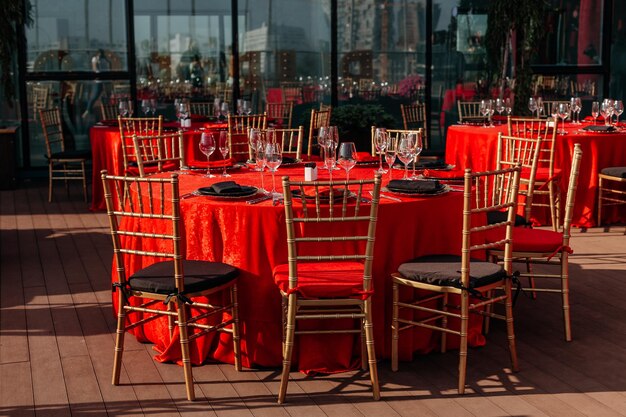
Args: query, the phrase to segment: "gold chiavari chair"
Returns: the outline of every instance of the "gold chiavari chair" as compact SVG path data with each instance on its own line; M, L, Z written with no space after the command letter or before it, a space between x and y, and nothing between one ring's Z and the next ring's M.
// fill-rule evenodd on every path
M309 128L307 154L309 158L312 156L313 145L317 143L317 136L319 133L319 127L328 127L330 124L332 110L319 110L311 109L311 116Z
M424 149L429 149L429 137L427 132L426 115L426 106L422 103L418 103L409 105L400 104L403 123L404 130L414 130L423 129L423 143Z
M608 167L601 170L599 174L598 193L598 202L597 223L599 227L602 223L602 210L603 206L626 205L626 167Z
M144 136L133 135L134 153L136 157L137 172L133 172L132 166L129 170L129 175L144 177L151 174L168 171L177 170L184 168L185 162L183 135L182 131L169 134Z
M163 122L162 116L147 118L135 118L118 116L118 123L120 131L120 135L124 168L124 174L131 175L129 171L136 171L136 167L137 159L135 153L134 144L132 138L134 136L149 136L153 135L160 136L162 133L162 126Z
M101 102L100 105L101 116L101 120L115 120L118 116L118 110L116 105Z
M297 182L283 176L283 185L287 234L288 262L274 268L274 281L280 290L283 306L283 367L278 397L278 402L283 404L286 394L295 336L299 334L342 334L351 333L360 334L362 339L362 367L367 357L374 400L380 399L372 323L372 264L381 180L381 174L376 174L375 179L331 182L327 181ZM297 323L301 320L310 321L310 319L355 319L360 321L359 329L349 330L298 330ZM317 242L333 248L332 253L317 256L307 252ZM373 187L371 204L367 205L360 202L366 187ZM349 203L348 186L356 195L356 204ZM339 187L345 191L337 191Z
M463 101L459 100L457 103L459 118L459 123L468 122L478 122L486 120L486 118L480 114L480 101Z
M513 370L518 371L518 365L513 322L512 299L512 235L521 167L517 167L481 173L473 173L467 168L464 177L464 194L462 256L450 255L434 255L421 257L400 265L397 272L392 274L393 291L392 338L392 370L397 372L399 334L415 326L441 331L441 351L446 352L446 334L453 334L460 337L458 392L464 394L467 367L468 323L470 313L479 313L484 307L499 302L505 305L505 316L488 312L491 317L506 320L508 344ZM495 248L504 245L504 264L500 265L472 259L472 253L479 253L491 247ZM485 213L497 212L506 211L506 218L496 223L478 226ZM414 301L400 296L400 287L432 292ZM497 230L503 234L497 241L485 244L473 237L490 230ZM449 295L460 296L460 307L450 307ZM452 318L460 319L460 330L449 328L448 320ZM489 297L492 289L503 288L504 294ZM414 318L413 313L421 313L421 319Z
M569 292L569 273L568 264L569 254L573 253L570 246L571 226L580 165L582 157L582 151L579 144L575 144L571 167L565 210L564 220L557 231L519 227L513 228L512 237L514 243L512 255L513 259L531 265L541 264L546 265L556 265L560 268L558 274L540 273L532 270L519 276L527 276L535 281L540 279L560 281L560 288L549 287L539 288L533 285L532 293L541 292L560 294L561 298L565 341L572 341L571 328ZM499 248L488 251L495 261L509 256ZM490 242L494 242L502 238L498 233L489 231L485 238Z
M294 86L292 83L281 83L282 103L293 102L297 103L302 101L302 88L298 86Z
M542 117L546 117L546 118L551 116L551 112L554 107L554 106L558 106L560 104L565 104L569 105L570 103L569 101L565 101L545 100L547 101L542 101L543 107L540 111L542 113Z
M302 161L302 143L304 136L304 126L299 126L298 128L290 129L273 129L275 141L282 144L283 156L289 156L295 158L296 161ZM254 159L251 151L250 159Z
M228 140L231 157L238 161L244 161L250 158L251 152L249 148L249 142L247 137L249 130L253 128L263 130L267 128L267 117L265 113L261 114L251 115L228 115Z
M205 116L205 117L216 116L214 113L214 102L190 102L190 111L192 115Z
M46 157L48 161L49 175L49 186L48 201L52 203L53 191L53 181L64 181L69 194L68 181L73 180L82 181L84 200L87 201L87 184L86 165L88 160L91 160L91 152L88 150L72 150L66 149L65 138L63 130L61 114L59 108L55 108L44 110L39 110L39 115L46 147Z
M550 215L552 227L556 232L559 221L561 196L560 186L561 176L561 170L555 167L555 148L557 131L557 127L552 122L545 119L527 118L518 118L509 116L507 119L508 129L508 135L526 138L541 138L541 143L539 149L536 172L534 179L533 196L543 196L548 198L548 204L533 197L532 203L532 207L528 206L527 220L530 220L529 214L533 207L548 207L550 211ZM525 181L525 176L522 174L522 185Z
M293 102L287 102L285 103L266 103L266 108L265 112L267 116L268 122L272 122L274 123L279 122L280 128L287 129L291 129L292 121L293 106Z
M332 105L323 103L320 103L319 105L319 109L320 111L324 111L328 110L332 111Z
M386 132L389 139L389 143L397 144L401 136L408 133L414 133L418 135L418 136L423 135L423 129L410 130L400 129L385 129ZM371 130L371 156L380 156L376 148L376 140L375 136L377 127L372 125ZM384 152L383 155L384 158Z
M195 399L189 344L198 337L217 331L232 334L235 366L237 371L241 369L237 289L238 268L223 263L184 259L178 178L176 173L169 178L150 178L111 176L102 170L102 177L116 265L116 279L113 284L113 291L117 293L117 322L112 384L118 386L124 349L124 338L126 331L151 321L166 318L171 337L175 337L174 328L178 329L187 396L190 401ZM209 304L197 298L228 291L230 298L226 305ZM143 263L153 261L151 265L131 274L126 270L130 257ZM141 250L131 246L136 239L142 239ZM220 324L208 324L202 319L214 317ZM223 311L230 312L230 320L221 320ZM136 318L133 324L127 320L127 316Z

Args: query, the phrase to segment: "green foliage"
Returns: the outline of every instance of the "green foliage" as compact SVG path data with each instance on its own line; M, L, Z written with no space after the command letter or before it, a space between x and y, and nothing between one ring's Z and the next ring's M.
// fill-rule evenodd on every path
M379 105L363 104L346 104L333 109L331 120L331 125L338 125L339 134L342 141L354 141L358 150L370 150L371 146L371 126L390 128L394 126L395 120L390 114L386 113L383 107Z
M486 35L486 43L488 63L488 68L498 72L491 74L491 78L499 79L503 73L502 68L507 64L504 60L506 50L514 32L517 45L517 54L514 58L515 66L514 70L516 79L514 113L521 114L526 111L526 106L530 93L532 72L530 68L530 61L537 51L545 35L543 27L543 19L548 6L545 0L493 0L490 5L488 19L488 27Z
M28 0L0 0L0 10L3 10L0 14L0 83L3 89L5 97L9 105L12 105L15 95L14 76L12 66L14 54L17 49L18 40L17 29L22 25L28 25L32 24L32 19L31 14L32 6Z

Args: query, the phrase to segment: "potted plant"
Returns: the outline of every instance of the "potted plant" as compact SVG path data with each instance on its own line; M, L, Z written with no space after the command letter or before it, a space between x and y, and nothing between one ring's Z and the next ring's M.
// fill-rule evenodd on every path
M367 104L346 104L333 109L331 120L331 124L338 126L339 134L342 141L354 141L358 151L371 151L371 126L390 128L395 125L395 120L390 114L386 113L383 107L379 105Z
M13 64L13 58L18 46L18 31L21 26L32 24L31 11L31 3L27 0L0 0L0 9L3 11L0 14L0 81L4 94L4 98L11 108L15 97L15 92Z

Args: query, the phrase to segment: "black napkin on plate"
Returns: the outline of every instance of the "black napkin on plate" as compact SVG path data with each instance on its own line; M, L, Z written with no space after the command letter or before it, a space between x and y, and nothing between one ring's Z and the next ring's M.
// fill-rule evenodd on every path
M408 193L416 193L427 194L434 193L440 190L443 186L436 180L417 180L413 181L409 180L391 180L387 186L390 191L394 191Z
M234 181L224 181L213 184L210 188L215 194L231 194L238 193L242 192L242 187Z
M288 156L283 156L282 159L282 164L294 164L298 161L296 159Z
M583 128L582 130L594 132L613 132L618 130L615 126L597 125L591 125Z
M419 161L416 166L416 167L431 168L439 168L446 167L447 165L444 160L438 159L440 160L435 160Z

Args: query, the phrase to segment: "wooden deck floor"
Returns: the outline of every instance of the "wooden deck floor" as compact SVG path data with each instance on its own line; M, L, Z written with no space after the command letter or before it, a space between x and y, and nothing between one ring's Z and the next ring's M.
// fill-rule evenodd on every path
M109 279L112 252L105 215L90 213L77 192L69 198L57 189L57 202L47 204L44 184L25 184L17 191L0 191L1 315L0 362L0 416L272 416L548 416L626 416L626 238L623 226L582 231L575 229L572 245L577 253L571 258L571 286L574 342L563 342L559 310L553 297L545 295L535 300L521 295L515 310L521 373L510 373L503 326L495 325L484 348L469 350L469 393L461 397L455 393L457 352L417 357L412 363L403 363L401 372L391 373L388 360L379 362L383 401L372 402L367 375L359 372L310 378L294 372L286 406L275 405L279 370L245 370L237 374L231 365L210 364L193 369L199 399L192 403L186 401L181 367L153 362L151 346L140 344L128 337L121 387L110 385L114 327Z

